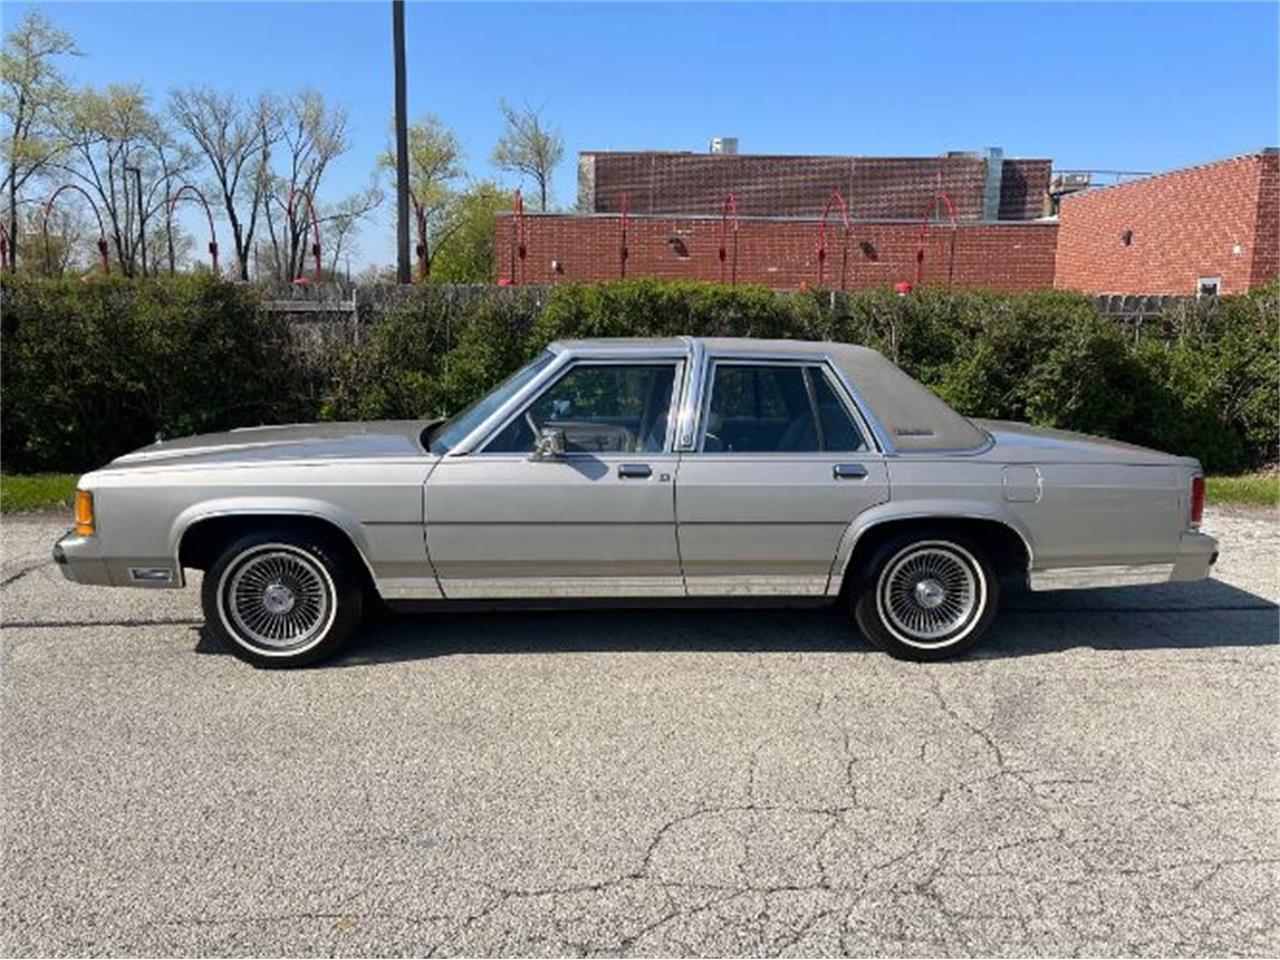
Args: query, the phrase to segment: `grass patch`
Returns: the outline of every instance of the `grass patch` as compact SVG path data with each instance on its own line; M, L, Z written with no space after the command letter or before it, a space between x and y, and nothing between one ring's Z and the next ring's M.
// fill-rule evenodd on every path
M1245 504L1269 506L1280 504L1280 473L1274 470L1236 476L1210 476L1206 478L1206 499L1209 504Z
M0 514L22 513L59 507L71 508L73 504L77 479L76 474L34 474L30 475L0 475Z

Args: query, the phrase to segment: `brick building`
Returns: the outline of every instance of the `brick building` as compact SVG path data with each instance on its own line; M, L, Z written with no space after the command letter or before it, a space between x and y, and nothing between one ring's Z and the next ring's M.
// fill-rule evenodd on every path
M1280 275L1280 152L1272 149L1064 197L1060 205L1055 286L1097 293L1192 294L1197 292L1231 294L1247 291Z
M983 154L950 153L933 159L673 153L584 152L579 157L579 213L499 215L496 226L496 273L505 282L541 284L639 277L756 283L787 290L807 286L855 290L907 281L1012 291L1058 286L1117 293L1195 293L1197 278L1220 276L1223 294L1255 286L1278 273L1275 153L1267 153L1070 196L1062 201L1060 218L1048 216L1051 160L1007 158L995 147ZM1200 269L1219 262L1187 251L1218 249L1223 230L1237 238L1228 245L1234 259L1208 275ZM1128 252L1143 234L1142 259L1114 255L1105 238L1131 229ZM1166 180L1180 184L1175 217L1149 208L1167 203L1167 190L1149 186ZM1137 226L1117 227L1108 217L1117 209ZM1196 261L1191 281L1183 283L1187 255ZM849 229L833 196L837 192L849 211ZM1126 206L1110 199L1133 198ZM737 216L727 207L732 195Z

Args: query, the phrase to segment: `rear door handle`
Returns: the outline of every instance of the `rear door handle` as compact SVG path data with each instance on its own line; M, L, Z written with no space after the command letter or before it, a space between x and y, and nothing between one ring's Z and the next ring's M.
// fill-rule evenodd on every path
M641 463L625 463L619 465L617 471L619 477L625 479L642 479L652 477L652 469L650 465Z
M867 476L867 471L865 467L859 464L838 464L833 467L833 477L838 480L841 479L860 479Z

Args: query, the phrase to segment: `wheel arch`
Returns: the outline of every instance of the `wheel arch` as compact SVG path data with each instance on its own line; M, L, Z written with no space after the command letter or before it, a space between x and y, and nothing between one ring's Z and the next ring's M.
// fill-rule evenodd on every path
M171 550L179 569L186 567L206 569L213 560L219 547L238 534L272 523L279 523L328 536L349 553L366 575L370 584L377 582L368 555L368 544L360 524L354 517L332 504L295 498L263 499L230 498L196 505L182 512L174 521L170 538Z
M964 533L988 547L991 561L999 574L1020 577L1030 571L1034 556L1033 540L1017 518L996 507L982 503L942 502L931 504L916 503L896 507L889 503L868 511L851 523L842 540L829 579L827 594L833 596L841 594L849 587L864 558L888 538L907 531L931 532L940 528Z

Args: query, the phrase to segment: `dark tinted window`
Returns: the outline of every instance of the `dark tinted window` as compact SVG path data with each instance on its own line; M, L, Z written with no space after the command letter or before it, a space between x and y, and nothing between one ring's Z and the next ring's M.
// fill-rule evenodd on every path
M853 451L865 449L864 440L822 369L797 365L717 364L714 369L710 400L705 420L703 450L707 452L788 452Z
M539 396L486 446L485 452L532 452L537 434L546 426L564 430L567 451L593 453L661 452L664 448L675 376L675 365L582 364L574 367Z
M828 451L851 452L867 449L867 444L846 406L842 403L828 375L820 368L815 367L808 369L822 429L823 449Z

